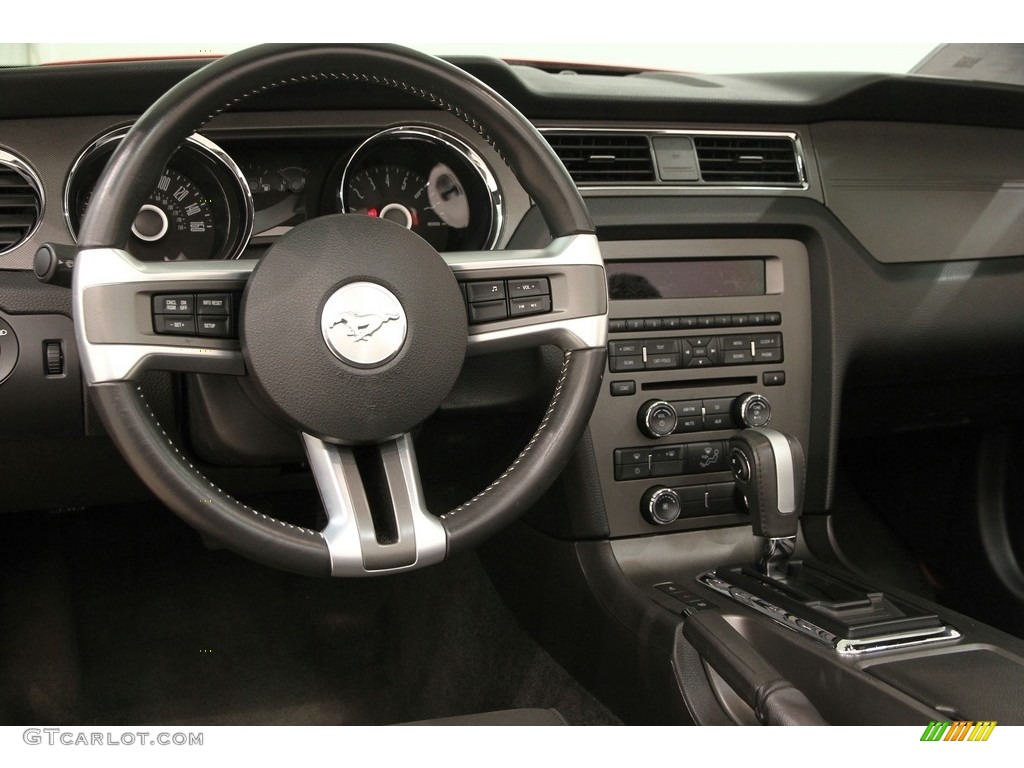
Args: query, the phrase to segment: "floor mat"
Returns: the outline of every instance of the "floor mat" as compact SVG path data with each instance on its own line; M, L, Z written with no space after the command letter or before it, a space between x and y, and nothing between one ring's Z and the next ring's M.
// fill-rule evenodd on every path
M401 577L365 580L310 579L267 569L226 552L205 549L194 532L156 505L58 514L6 515L0 634L4 682L0 710L3 722L27 724L381 724L518 706L558 706L572 723L613 723L617 721L526 635L498 598L474 556Z

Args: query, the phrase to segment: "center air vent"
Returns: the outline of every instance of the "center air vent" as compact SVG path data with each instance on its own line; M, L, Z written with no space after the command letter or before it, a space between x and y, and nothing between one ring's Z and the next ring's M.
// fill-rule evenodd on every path
M545 136L577 184L602 184L651 182L656 181L648 136L641 134L613 134L591 133L582 134L558 133L547 133Z
M39 222L42 208L42 188L38 179L26 163L11 154L0 150L0 254L10 251L27 240L31 236Z
M702 180L706 183L721 184L784 185L801 184L803 180L793 141L786 137L773 137L740 135L718 136L706 136L694 135L693 140L697 155Z

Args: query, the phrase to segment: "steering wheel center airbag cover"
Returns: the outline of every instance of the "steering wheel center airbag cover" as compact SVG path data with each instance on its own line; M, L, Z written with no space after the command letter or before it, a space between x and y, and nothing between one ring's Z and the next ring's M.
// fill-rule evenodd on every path
M465 356L467 329L463 300L451 270L433 248L416 235L395 224L370 217L338 215L310 220L282 236L261 260L248 283L242 304L241 341L249 372L272 403L300 429L323 439L348 443L376 442L403 433L420 423L436 409L455 383Z

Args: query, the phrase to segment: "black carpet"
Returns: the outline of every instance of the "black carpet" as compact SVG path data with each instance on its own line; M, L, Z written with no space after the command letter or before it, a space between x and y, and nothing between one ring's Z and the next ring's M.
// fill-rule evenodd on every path
M6 724L383 724L514 707L557 707L572 724L612 724L617 720L527 636L501 601L473 555L413 574L370 580L317 580L278 572L202 546L197 535L156 505L54 514L24 513L5 515L0 613L0 722Z

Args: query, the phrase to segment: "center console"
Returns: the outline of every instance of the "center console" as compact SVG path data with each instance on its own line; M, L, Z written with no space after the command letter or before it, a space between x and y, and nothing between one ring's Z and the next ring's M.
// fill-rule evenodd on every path
M801 242L783 239L720 239L708 240L603 241L610 295L609 372L590 426L612 538L742 524L750 519L741 495L737 493L727 461L727 441L743 427L773 426L808 444L811 356L811 315L807 252Z

